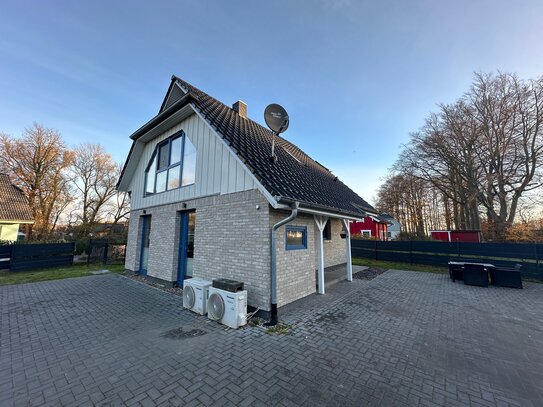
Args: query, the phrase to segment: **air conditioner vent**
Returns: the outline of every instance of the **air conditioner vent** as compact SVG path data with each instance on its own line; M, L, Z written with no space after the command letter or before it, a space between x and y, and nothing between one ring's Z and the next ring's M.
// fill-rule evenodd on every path
M221 295L217 293L213 293L209 296L208 303L208 315L210 319L215 320L219 320L223 318L225 309L224 301Z

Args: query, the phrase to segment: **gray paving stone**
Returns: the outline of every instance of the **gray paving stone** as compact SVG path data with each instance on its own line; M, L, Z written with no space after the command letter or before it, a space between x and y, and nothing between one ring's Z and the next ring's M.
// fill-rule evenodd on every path
M180 298L117 275L109 275L0 287L0 405L11 405L263 405L352 406L367 405L534 406L543 405L543 284L526 283L524 290L470 287L450 282L448 276L400 271L390 271L370 281L342 282L330 288L324 296L311 296L279 310L281 320L291 325L288 335L270 335L262 328L248 327L234 331L184 310ZM174 340L163 337L164 332L176 328L203 330L205 334L198 337Z

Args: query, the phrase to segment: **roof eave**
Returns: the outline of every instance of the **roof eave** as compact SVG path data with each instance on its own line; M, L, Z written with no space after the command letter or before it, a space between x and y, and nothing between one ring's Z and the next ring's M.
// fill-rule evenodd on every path
M123 179L125 175L127 167L134 150L137 141L156 126L176 113L180 109L194 101L197 101L197 97L191 93L187 93L166 110L160 113L147 122L147 123L134 132L130 137L133 141L126 160L121 171L121 174L116 185L116 190L123 190L122 187Z
M172 115L180 108L193 101L197 101L197 97L191 93L187 93L174 103L170 107L154 117L141 127L133 133L130 137L133 140L137 140L154 127L158 124Z
M356 220L360 220L372 212L366 212L364 209L364 213L360 212L358 213L342 210L338 208L330 207L293 199L294 198L280 197L276 197L277 202L280 203L289 204L295 202L299 202L300 204L299 210L303 212L305 209L310 211L314 211L321 212L324 214L335 215L338 217Z

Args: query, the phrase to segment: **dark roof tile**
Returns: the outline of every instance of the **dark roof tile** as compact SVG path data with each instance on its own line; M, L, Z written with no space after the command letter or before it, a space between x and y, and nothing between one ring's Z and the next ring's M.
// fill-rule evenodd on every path
M274 164L270 162L269 157L271 152L272 132L254 121L242 117L234 110L174 75L173 79L184 89L196 98L194 103L204 117L225 140L239 157L253 173L271 195L283 197L288 200L299 201L302 205L326 208L333 211L359 216L365 211L377 213L375 209L342 182L326 168L311 158L295 145L280 137L276 137L276 146L275 150L278 161Z

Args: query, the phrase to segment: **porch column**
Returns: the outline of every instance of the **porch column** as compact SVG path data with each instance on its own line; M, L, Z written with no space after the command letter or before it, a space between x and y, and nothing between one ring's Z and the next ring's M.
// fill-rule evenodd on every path
M351 247L351 240L350 230L349 226L350 222L348 219L343 219L343 223L346 231L346 263L347 279L348 281L352 281L352 268Z
M323 231L327 221L329 217L314 215L314 219L318 229L319 230L317 243L318 257L318 294L325 294L324 277L324 258L323 235Z

